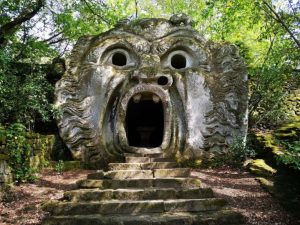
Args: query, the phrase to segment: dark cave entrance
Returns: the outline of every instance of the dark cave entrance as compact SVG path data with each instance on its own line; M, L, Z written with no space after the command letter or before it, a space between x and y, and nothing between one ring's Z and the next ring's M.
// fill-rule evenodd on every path
M130 146L137 147L153 148L158 147L162 144L163 139L164 125L164 111L162 102L160 101L157 103L144 96L137 102L135 102L132 97L127 106L126 119L126 129L127 139Z

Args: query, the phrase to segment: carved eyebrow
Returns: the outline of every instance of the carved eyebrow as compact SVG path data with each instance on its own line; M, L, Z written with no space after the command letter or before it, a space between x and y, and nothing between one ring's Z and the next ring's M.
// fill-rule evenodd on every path
M191 38L183 37L183 38L178 40L177 38L181 38L182 37L178 36L173 40L172 41L173 37L168 37L168 39L169 40L161 40L158 42L153 43L153 50L152 50L155 54L162 55L169 51L180 48L182 49L186 49L192 51L193 51L189 46L191 45L186 43L189 42L187 43L195 42L195 40ZM166 39L167 39L167 38L163 38Z
M134 49L137 53L146 53L150 51L150 42L142 36L128 32L124 31L120 31L116 32L111 32L104 34L106 35L98 36L96 39L93 45L96 46L97 46L101 43L105 43L106 41L111 40L117 39L121 41L124 41L125 45L130 49ZM123 35L121 39L120 36L120 35ZM116 44L119 41L115 41ZM131 40L134 39L136 40Z
M121 39L119 40L115 41L117 42L112 42L112 44L106 45L105 51L110 50L116 48L121 48L130 49L135 47L129 42L125 39ZM114 39L113 37L112 39Z

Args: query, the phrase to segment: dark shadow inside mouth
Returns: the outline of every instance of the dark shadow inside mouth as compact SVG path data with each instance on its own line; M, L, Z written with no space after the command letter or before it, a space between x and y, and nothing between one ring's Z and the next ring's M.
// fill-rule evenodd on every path
M141 99L138 103L134 102L133 97L129 102L127 107L126 118L126 129L127 139L130 146L137 147L153 148L158 147L162 144L163 139L164 125L164 114L163 105L161 101L157 103L151 100L147 99Z

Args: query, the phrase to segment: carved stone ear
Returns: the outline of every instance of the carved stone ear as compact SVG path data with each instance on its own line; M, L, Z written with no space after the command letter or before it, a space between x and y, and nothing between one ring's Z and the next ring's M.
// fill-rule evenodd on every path
M50 65L49 66L47 70L47 75L46 77L48 81L49 82L54 85L63 75L66 69L65 60L65 59L57 57L52 60L52 64Z
M65 71L66 67L65 66L65 59L57 57L58 58L54 58L52 62L52 67L55 74L57 74L57 76L61 77Z
M181 14L175 14L170 17L170 19L169 19L172 24L176 26L180 26L183 25L188 26L192 26L194 23L194 21L185 14L183 13L179 13Z

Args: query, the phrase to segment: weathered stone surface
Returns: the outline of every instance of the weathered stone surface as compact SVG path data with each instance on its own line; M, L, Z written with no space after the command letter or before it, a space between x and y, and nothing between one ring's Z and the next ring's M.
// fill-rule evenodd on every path
M133 215L121 215L123 216L116 215L106 216L98 215L82 215L78 216L74 215L70 216L58 216L49 218L44 221L43 225L109 225L243 225L243 219L240 214L230 211L219 211L217 212L207 212L194 214L181 212L182 213L159 214Z
M200 187L202 182L198 179L192 178L162 178L160 179L140 179L118 180L83 180L79 182L78 183L79 187L82 188L92 188L109 189L130 188L140 188L157 187L166 188L195 187Z
M190 175L190 171L192 171L188 168L174 168L172 169L155 169L154 172L154 177L157 178L175 177L189 177Z
M148 157L126 157L126 163L150 163L150 158Z
M101 170L98 171L94 173L88 174L87 179L93 179L91 180L96 179L103 179L104 177L105 176L103 171Z
M149 179L153 178L153 172L150 170L117 170L115 171L110 171L105 173L105 178L114 179Z
M79 39L70 57L66 61L66 71L56 86L56 107L61 110L61 116L58 120L58 126L62 137L72 152L75 159L81 160L91 167L99 167L104 166L116 159L121 160L123 153L160 154L186 159L193 158L199 158L216 153L226 153L235 136L245 138L247 127L247 78L246 67L235 46L228 44L221 45L204 39L190 26L191 20L187 16L183 15L173 17L169 20L163 19L143 19L120 24L115 28L96 36L85 36ZM149 162L145 157L144 161L133 162Z
M207 198L205 199L189 199L167 200L140 200L136 201L132 200L112 200L108 201L86 202L61 202L59 203L55 202L51 202L47 203L42 207L49 212L53 215L73 215L96 214L135 214L152 213L175 212L195 212L206 211L219 210L225 206L226 202L221 199Z
M102 190L94 189L93 190L87 189L82 189L71 191L66 192L64 195L64 199L75 202L82 201L98 201L118 199L119 200L143 200L166 199L185 199L208 198L213 198L213 191L209 188L194 188L186 189L176 188L178 189L170 188L147 188L145 189L115 189L117 190L111 189Z
M179 165L177 163L173 162L154 162L152 163L110 163L109 165L109 169L112 170L135 170L140 169L144 170L151 169L160 169L173 168L177 168Z
M140 153L124 153L124 156L127 157L146 157L157 158L161 158L163 157L163 153L144 153L146 154Z
M5 184L13 182L12 181L12 177L11 168L9 166L7 161L5 159L4 161L4 156L2 160L1 158L0 161L0 186Z
M151 158L150 161L153 162L176 162L176 160L169 158Z

